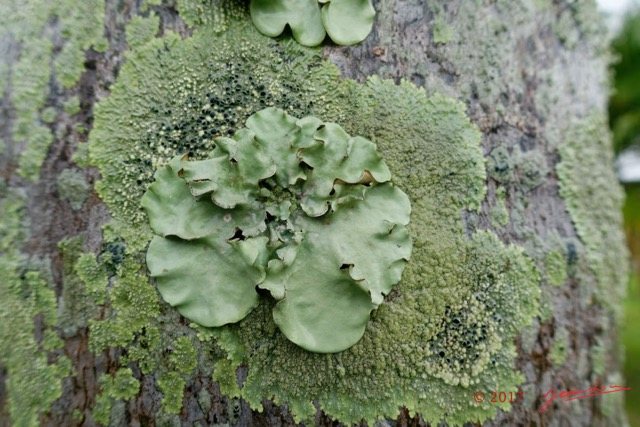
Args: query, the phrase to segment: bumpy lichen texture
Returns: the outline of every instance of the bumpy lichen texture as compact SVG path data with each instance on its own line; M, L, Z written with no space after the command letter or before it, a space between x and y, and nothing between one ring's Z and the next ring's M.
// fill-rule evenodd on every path
M603 113L595 112L586 118L573 124L564 143L558 147L561 161L557 166L557 172L560 179L560 192L580 238L585 245L590 266L596 277L598 298L615 316L617 320L621 320L621 302L624 294L628 272L628 253L623 232L621 211L624 195L613 170L613 153L610 135L607 130L606 117Z
M2 278L0 282L0 344L0 359L9 376L6 381L8 412L15 425L26 426L37 425L40 415L48 410L53 402L60 397L62 390L62 378L70 376L71 366L66 356L48 352L61 348L62 343L55 330L58 319L55 293L51 287L52 283L44 278L49 271L42 272L29 260L19 253L18 247L24 243L28 235L28 225L25 221L25 205L27 198L25 193L17 189L0 187L0 274ZM41 315L44 333L38 337L34 333L34 317Z
M126 28L126 36L127 42L131 48L135 48L144 44L153 38L159 30L160 18L155 13L151 12L148 17L134 16L128 24Z
M13 77L6 83L11 85L11 101L16 113L12 131L13 143L20 148L19 169L20 175L32 181L37 181L40 169L53 138L49 127L42 124L39 119L39 112L44 109L47 101L50 79L53 74L58 82L67 88L74 86L79 79L84 67L85 51L93 46L98 51L106 47L103 36L104 0L70 0L51 2L36 0L21 1L9 0L0 3L0 36L15 40L19 50L19 57L8 74ZM61 34L64 41L62 49L54 54L52 41ZM52 18L57 20L57 25L49 25ZM6 67L12 63L8 54ZM4 58L0 58L0 64L4 63Z
M129 368L121 368L116 372L114 376L108 375L101 375L98 380L103 393L97 397L96 408L93 412L94 421L104 425L108 425L113 401L121 399L127 400L137 395L140 389L140 384L138 380L133 377L133 371Z
M362 337L370 312L380 304L400 277L411 251L411 241L405 226L409 221L410 203L406 195L390 183L390 172L371 141L349 135L336 123L325 123L312 115L298 120L279 109L270 107L253 114L233 138L220 137L215 140L215 148L206 160L192 161L178 155L157 171L154 182L141 200L156 235L147 250L147 263L163 298L189 319L205 326L220 326L242 320L258 302L257 286L268 291L279 302L274 309L274 321L289 339L307 350L321 352L338 352L350 347Z
M91 162L100 167L103 181L97 186L113 215L106 238L125 243L129 254L144 248L152 236L139 203L157 169L178 154L190 151L193 158L206 158L218 135L233 135L249 116L269 105L278 107L297 117L311 115L340 124L350 135L360 135L374 141L391 172L394 184L406 192L413 205L409 230L414 245L411 259L398 286L368 321L363 339L350 349L337 354L308 353L285 338L272 319L273 302L263 301L239 324L214 329L196 328L205 345L212 336L227 353L227 359L216 362L215 376L226 394L240 395L255 408L260 408L263 397L287 404L297 420L311 419L316 411L312 398L334 419L347 423L396 416L401 404L435 422L443 419L453 425L492 418L499 407L508 410L510 404L475 403L472 392L479 390L515 390L523 376L514 370L514 338L538 311L539 276L531 261L516 246L505 246L490 231L479 231L470 237L464 233L461 216L463 209L478 210L485 195L485 169L478 130L468 121L463 103L438 95L428 95L412 85L371 78L364 84L339 80L337 69L321 60L318 53L286 40L279 42L257 35L250 25L237 22L221 35L209 28L201 28L185 41L171 35L153 40L129 54L110 96L97 105L94 129L90 137ZM234 367L247 365L247 378L239 388ZM162 384L174 382L168 376Z
M280 36L288 25L291 30L294 38L300 43L307 46L316 46L322 43L327 33L336 44L345 45L352 45L363 41L371 31L374 22L375 12L370 0L250 0L250 10L253 23L262 34L272 37Z
M208 26L215 31L222 31L227 30L230 20L241 18L244 16L244 8L243 3L236 0L178 0L177 8L180 16L190 27Z
M81 171L73 169L66 169L59 174L57 181L57 185L59 196L70 203L72 209L77 210L81 208L87 198L90 187L86 180L84 175Z

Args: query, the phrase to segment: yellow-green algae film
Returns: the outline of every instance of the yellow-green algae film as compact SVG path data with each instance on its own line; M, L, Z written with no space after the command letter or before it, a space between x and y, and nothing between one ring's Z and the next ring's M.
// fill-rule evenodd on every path
M494 417L498 408L509 410L509 404L476 403L473 398L474 391L502 390L515 392L524 377L513 368L516 355L514 339L538 311L539 276L533 264L517 246L505 245L489 230L465 235L461 216L464 210L478 210L485 195L485 167L480 144L481 133L468 121L464 104L437 94L428 94L412 85L371 78L364 84L340 80L337 68L321 59L321 51L302 47L289 40L276 41L259 35L245 19L233 22L225 33L209 27L200 28L186 41L173 34L149 41L129 52L109 97L99 101L89 147L91 163L99 167L103 179L95 186L112 213L105 235L131 269L144 258L139 255L152 236L139 202L158 167L180 152L203 159L214 146L214 137L233 134L251 114L268 106L277 106L298 117L310 115L338 123L349 132L374 140L395 178L394 183L407 191L412 203L410 230L415 250L400 283L371 318L363 339L349 350L335 354L312 354L292 344L278 330L271 317L272 302L263 302L243 322L219 330L196 327L205 347L212 337L227 352L226 361L218 360L214 376L227 394L240 395L258 410L264 398L288 405L296 420L311 420L316 412L315 402L334 419L348 423L397 416L401 405L421 414L429 421L445 420L453 426ZM130 330L112 343L106 333L96 349L109 345L129 345L135 355L139 339L159 341L157 333L141 336ZM161 311L172 314L138 322L137 331L148 321L149 331L172 328L179 317L163 303ZM172 367L161 376L162 383L182 385L179 368ZM236 382L235 367L247 365L247 378L240 386ZM161 363L152 356L137 355L151 370ZM113 314L117 318L141 307L124 305ZM157 310L150 299L140 302L148 314ZM175 413L175 396L164 409ZM212 357L201 353L199 360Z
M106 48L106 41L103 36L105 5L103 0L69 0L55 1L33 0L3 0L0 4L0 40L12 47L16 54L0 55L0 70L4 71L2 78L11 90L7 94L15 112L15 119L11 122L13 143L17 148L13 151L21 153L18 160L20 176L34 182L38 180L41 166L54 139L50 127L39 117L46 104L53 79L67 89L76 84L84 70L85 52L92 47L100 51ZM60 49L53 49L58 37L62 37L63 43ZM0 91L4 93L5 86Z

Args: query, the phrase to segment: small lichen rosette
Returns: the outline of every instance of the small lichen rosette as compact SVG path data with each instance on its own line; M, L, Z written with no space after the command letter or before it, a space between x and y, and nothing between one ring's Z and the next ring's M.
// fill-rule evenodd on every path
M411 252L411 241L406 226L409 222L410 202L404 193L390 183L390 172L371 141L361 137L350 137L340 126L311 117L297 119L276 108L266 108L249 117L244 128L236 132L233 138L219 137L208 159L192 161L179 155L156 171L155 180L141 200L156 236L150 243L147 254L147 265L163 298L187 318L203 326L216 327L242 320L259 302L258 288L265 290L278 302L273 309L274 321L287 338L307 350L318 352L338 352L353 346L362 336L370 314L398 282Z
M363 41L371 31L375 16L375 11L370 0L250 0L250 11L252 20L257 29L263 34L272 37L280 36L287 25L291 28L292 34L298 43L308 46L316 46L321 44L327 34L336 44L345 45L352 45Z

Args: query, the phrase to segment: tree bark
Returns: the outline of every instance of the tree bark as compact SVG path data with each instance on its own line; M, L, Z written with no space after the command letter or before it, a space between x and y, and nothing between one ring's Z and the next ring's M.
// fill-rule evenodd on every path
M407 80L431 94L437 92L465 103L469 117L482 133L482 149L487 162L486 196L479 212L464 211L465 233L490 229L505 243L522 247L541 273L541 312L516 340L518 354L514 365L524 376L525 401L481 424L487 426L510 425L621 425L625 418L617 400L598 397L560 403L543 413L539 411L548 390L584 389L597 380L605 386L610 381L624 382L620 376L621 347L616 312L620 310L619 294L609 300L601 295L603 286L611 286L616 294L624 284L589 270L589 255L603 248L581 233L574 212L599 207L589 205L602 194L583 200L572 213L573 198L561 196L563 186L558 164L567 161L559 147L573 139L587 147L597 145L601 133L606 150L610 149L604 121L608 93L607 66L610 60L604 30L594 2L547 0L482 1L452 0L374 0L377 15L372 34L362 43L352 48L327 44L323 49L324 58L337 66L343 77L362 82L375 75L396 81ZM56 108L58 118L47 125L54 137L35 183L19 175L19 156L25 144L15 140L16 104L14 86L20 78L14 66L19 61L21 40L10 34L0 35L2 62L13 72L1 103L0 135L6 148L0 155L5 219L9 189L26 194L23 216L28 220L30 237L21 244L17 236L13 250L19 251L25 264L50 272L50 288L54 291L59 312L63 312L71 275L60 241L80 235L82 252L97 254L104 250L102 229L111 214L92 186L101 177L98 169L77 160L76 150L89 139L97 100L107 98L130 49L125 35L126 24L135 16L149 14L138 0L107 0L103 28L109 47L103 52L87 48L80 80L68 89L51 77L45 106ZM70 359L74 374L62 379L62 395L37 417L41 425L97 425L91 413L102 391L98 376L128 366L140 383L140 393L128 401L115 400L111 408L111 423L122 425L295 425L288 408L265 400L262 413L251 409L246 401L225 396L207 368L188 378L179 417L162 414L162 397L153 374L144 374L137 363L122 364L126 351L117 346L95 353L89 348L90 324L85 321L81 328L55 329L64 342L62 349L47 353L50 361L62 353ZM149 7L160 17L160 36L172 30L184 38L192 35L173 1L167 0ZM78 210L60 193L59 176L69 168L79 171L90 187ZM0 371L0 426L21 425L7 409L11 376L6 368ZM396 420L379 421L379 425L427 425L429 414L414 415L402 407ZM559 247L563 274L554 285L548 261L549 247ZM74 115L61 114L63 102L75 95L79 97L80 112ZM54 19L47 24L56 53L64 43ZM34 336L41 345L45 322L39 314L34 320ZM318 425L339 425L319 410L314 422ZM502 226L496 214L502 202L508 221ZM1 336L3 346L11 346L11 336ZM96 318L106 317L104 306L94 313ZM625 257L617 260L623 272ZM471 418L468 425L481 425Z

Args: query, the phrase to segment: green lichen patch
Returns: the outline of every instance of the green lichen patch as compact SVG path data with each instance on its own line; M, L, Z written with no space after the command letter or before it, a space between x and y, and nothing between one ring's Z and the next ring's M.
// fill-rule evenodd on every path
M54 69L57 80L66 88L71 88L77 83L84 69L85 51L92 47L99 52L107 49L107 42L104 36L104 23L105 5L104 0L78 0L70 1L56 2L52 13L60 18L60 30L66 42L54 62Z
M558 147L561 161L556 168L560 181L560 194L564 200L579 237L586 247L589 264L597 279L597 295L601 303L615 314L617 319L621 319L620 303L624 295L628 274L628 254L622 229L622 218L621 211L624 195L613 170L613 154L610 136L607 130L606 117L603 113L594 113L584 120L574 123L565 138L565 142Z
M39 172L53 138L50 129L42 124L49 122L52 113L46 109L42 113L42 123L40 111L44 106L49 94L49 86L52 75L67 88L75 85L84 69L84 52L92 46L97 49L106 47L103 37L104 0L68 0L57 2L46 2L39 0L18 1L10 0L0 4L0 36L5 36L16 40L19 52L19 57L16 63L11 66L7 65L7 83L11 88L10 100L17 115L11 124L13 142L21 151L19 159L19 174L23 177L35 182L39 177ZM54 56L52 40L56 37L50 23L54 18L65 42L61 51Z
M328 97L324 103L318 99L333 90L338 96L344 89L338 87L337 71L321 63L315 53L306 52L307 60L303 63L300 51L286 55L283 46L259 36L250 27L238 26L216 37L210 28L184 42L174 35L152 41L137 51L130 52L118 82L113 86L111 96L96 105L97 117L91 136L90 153L91 161L100 167L103 179L95 188L112 210L113 219L105 231L107 240L123 236L130 251L141 250L152 236L139 201L151 182L156 168L178 154L189 153L196 159L206 157L213 147L215 137L231 135L250 115L267 106L276 105L286 108L289 113L304 116L316 108L320 110L329 109L337 101ZM213 37L218 48L212 52L209 47ZM129 102L132 96L139 100L138 108ZM307 76L306 66L312 66L316 72Z
M533 150L525 152L522 151L519 146L516 146L514 150L514 157L516 165L515 177L520 190L524 192L528 192L541 185L545 181L549 171L543 154L537 150Z
M115 372L114 376L107 374L101 375L98 380L101 392L96 399L96 403L92 411L93 420L102 425L110 425L110 420L112 417L114 407L117 400L128 400L134 397L139 393L140 387L140 381L133 377L133 371L129 368L122 368Z
M0 340L3 344L0 348L0 358L8 374L6 382L9 414L15 425L37 425L40 414L45 413L62 392L62 378L70 375L70 362L64 355L53 356L49 351L62 347L62 343L54 329L57 322L57 307L55 293L49 287L47 281L42 279L39 274L33 271L20 271L15 255L5 254L0 259L0 292L3 296L0 305ZM45 326L44 333L39 341L34 335L34 319L39 315Z
M177 8L180 15L187 25L191 27L208 26L217 32L223 31L227 29L231 21L243 17L246 11L246 7L243 3L236 0L178 0L178 4Z
M83 168L89 166L89 155L88 148L89 144L85 142L81 142L77 144L76 149L73 154L72 159L79 167Z
M102 265L99 265L94 254L80 254L77 258L74 268L74 270L80 280L82 280L88 292L97 304L103 304L105 299L108 280L107 274Z
M65 112L69 115L74 115L80 112L81 106L80 107L80 102L78 96L74 96L66 100L63 104L63 108Z
M58 326L61 330L64 337L70 337L76 335L79 329L87 326L89 320L97 315L96 306L93 298L86 285L78 274L77 264L84 255L82 254L83 234L75 237L65 239L58 243L58 247L62 253L63 267L63 286L62 297L60 301Z
M146 43L155 37L159 30L160 23L160 19L153 11L148 17L134 16L128 24L126 28L126 40L132 50Z
M506 145L502 144L492 150L487 159L487 167L488 175L500 183L505 183L513 181L515 165L513 160Z
M233 135L249 116L267 106L275 106L298 118L311 115L340 124L350 135L360 135L374 142L393 175L393 184L407 192L412 208L409 232L415 246L400 283L372 315L361 342L337 355L307 352L286 339L271 316L275 303L265 299L239 324L214 329L196 328L204 347L212 336L227 353L226 361L217 363L215 377L231 395L239 394L257 409L265 397L287 405L297 420L311 419L316 412L315 401L333 418L348 423L396 416L401 405L433 422L444 420L453 425L493 418L499 406L475 403L472 394L478 390L516 390L523 377L513 369L516 352L513 339L538 311L539 276L531 261L516 246L505 246L489 231L479 231L470 237L463 232L461 212L479 209L484 198L486 174L478 130L470 123L463 104L440 95L430 96L413 85L371 78L364 84L339 80L336 68L321 61L317 52L286 41L277 42L260 36L246 24L237 23L220 35L210 28L202 28L186 41L172 35L153 40L129 53L110 97L99 102L90 143L90 158L103 174L98 190L114 216L107 237L114 242L127 242L124 263L143 264L135 252L144 248L152 236L139 203L155 172L176 155L190 151L192 159L207 159L218 136ZM158 377L158 385L165 394L165 411L177 413L182 399L184 378L178 371L170 369ZM134 334L134 343L150 334L150 324L164 330L178 324L176 311L162 310L165 315L156 320L149 318L144 331ZM237 384L235 366L246 365L247 377L242 385ZM105 338L104 344L118 345L123 341ZM132 307L122 307L119 312L127 316ZM149 357L148 367L162 362ZM168 345L161 336L159 348Z
M133 259L127 259L117 266L116 276L113 286L108 294L112 310L110 318L102 320L91 320L90 325L90 347L92 351L97 352L109 347L126 345L133 341L135 335L148 325L150 319L155 317L159 314L158 300L155 290L149 282L147 277L140 271L140 264Z
M451 424L487 419L496 408L473 403L469 387L473 384L473 390L501 386L514 388L521 378L511 367L514 353L513 338L537 311L539 294L537 274L531 262L515 247L506 248L489 232L480 232L470 241L463 237L460 220L460 209L477 209L484 196L484 166L479 147L479 133L467 122L462 104L439 96L429 98L409 84L398 85L372 78L353 105L353 122L349 121L350 131L366 135L376 142L398 185L406 189L413 206L410 229L414 242L414 252L397 290L399 297L381 306L369 322L363 339L351 349L333 356L314 355L295 348L276 332L268 317L270 306L261 305L245 320L221 335L219 343L231 352L241 352L249 370L241 395L257 408L263 396L273 396L277 402L287 403L298 419L310 418L315 412L312 402L300 396L316 396L324 411L344 422L356 422L363 418L371 422L380 417L395 417L401 404L434 420L446 419ZM450 157L452 146L458 154Z
M489 212L492 226L497 228L506 226L509 222L509 213L506 207L505 201L506 197L506 191L503 187L499 187L496 191L496 199L495 204Z
M558 327L555 331L554 337L554 341L553 345L551 349L550 356L551 360L555 366L559 366L563 364L566 359L569 348L569 334L566 328L562 327Z
M100 377L99 382L102 392L115 399L130 399L136 396L140 389L140 383L137 379L133 377L133 371L129 368L120 368L114 376L108 375L104 375Z
M38 122L38 111L44 106L48 93L48 86L50 75L50 58L52 47L51 42L46 39L40 39L24 47L19 61L14 66L13 73L20 76L19 80L12 83L12 100L16 113L16 118L13 123L13 134L14 144L24 145L24 149L20 155L19 162L19 175L32 181L38 180L40 167L46 157L48 149L54 138L49 129Z
M49 124L54 122L56 118L57 114L57 113L54 107L48 107L43 110L42 111L40 115L42 121Z
M182 407L183 394L186 382L182 376L177 372L169 372L160 376L157 381L157 385L159 389L163 394L162 403L165 412L169 414L179 414Z
M555 286L562 286L567 278L567 261L564 253L556 251L550 251L545 258L545 273L548 284Z
M87 197L90 190L90 185L86 180L83 172L76 169L65 169L58 175L57 182L58 193L61 199L68 201L74 211L81 209Z

